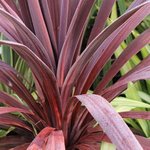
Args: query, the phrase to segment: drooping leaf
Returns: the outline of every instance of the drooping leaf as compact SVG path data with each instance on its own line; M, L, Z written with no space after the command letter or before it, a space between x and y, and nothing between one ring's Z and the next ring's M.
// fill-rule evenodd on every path
M11 96L6 93L2 92L0 92L0 103L3 103L4 105L8 105L8 106L20 108L26 110L28 110L28 108L20 103L18 100Z
M0 16L2 19L0 19L0 25L1 23L0 31L2 30L8 39L22 43L28 43L27 46L33 50L35 54L37 54L52 70L52 63L48 56L48 54L46 50L36 36L21 22L16 18L15 18L11 15L2 9L0 9ZM3 18L5 20L2 22ZM11 35L11 39L9 38ZM17 33L16 31L17 29Z
M27 61L33 73L38 81L43 92L48 99L50 101L46 102L50 104L51 102L51 105L49 105L51 109L55 109L54 112L57 112L54 114L58 116L55 118L55 117L52 119L57 119L59 120L58 122L54 120L52 122L60 125L60 118L61 120L60 111L60 103L58 87L57 87L56 79L53 73L44 62L42 62L40 58L39 58L29 49L25 46L21 44L13 42L4 41L0 41L0 44L5 44L13 47L20 56ZM53 111L48 108L46 106L45 110L46 108L48 112L53 114ZM51 92L48 92L44 90L47 89L51 89ZM36 105L34 101L35 100L31 101L34 104L32 105ZM52 83L56 83L56 84L50 84ZM42 103L44 104L45 102L43 101ZM55 107L51 107L54 105L55 105ZM34 61L37 60L39 61ZM44 81L45 83L42 82ZM49 85L48 83L49 81ZM44 79L46 80L43 80Z
M34 149L41 150L45 147L46 143L46 141L48 137L50 134L54 129L49 127L47 127L43 129L35 138L28 147L27 150L33 150Z
M62 131L52 131L49 136L47 142L45 150L46 149L49 150L47 149L61 150L65 150L66 149L65 146L64 138L63 133Z
M142 148L138 142L133 134L127 126L123 120L120 116L120 115L116 113L110 104L105 99L100 96L92 94L93 95L82 95L76 96L78 100L80 100L85 106L94 118L100 125L104 131L111 140L117 147L117 149L123 150L126 149L133 149L142 150Z

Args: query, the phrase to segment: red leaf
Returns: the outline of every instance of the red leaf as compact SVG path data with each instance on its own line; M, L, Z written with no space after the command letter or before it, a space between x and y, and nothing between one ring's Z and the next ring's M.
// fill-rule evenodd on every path
M59 91L56 80L55 76L53 73L43 61L33 53L30 49L23 45L18 43L6 41L0 41L0 44L6 44L4 45L12 46L15 51L27 62L37 80L38 81L43 93L45 97L49 101L42 102L43 106L43 107L46 112L45 111L46 116L50 116L54 115L56 116L51 119L53 119L51 123L56 124L58 125L56 126L60 126L61 122L61 104ZM52 92L48 92L44 89L48 89ZM32 101L34 102L30 101L34 104L36 102ZM38 111L43 111L39 109ZM45 107L46 105L46 109ZM47 114L48 113L50 114Z
M142 5L127 13L122 16L110 26L107 28L102 32L92 41L78 58L71 68L70 69L68 73L62 88L62 98L64 102L68 100L68 98L72 95L71 91L72 92L74 86L78 79L80 79L80 76L85 67L88 63L90 59L93 55L96 50L97 52L98 47L105 41L108 36L112 34L112 32L113 32L117 29L132 16L134 15L136 11L137 11L146 5ZM79 80L78 84L82 83L84 83ZM99 70L96 71L99 72ZM62 107L65 108L65 107L66 106ZM128 29L128 26L127 27ZM82 85L81 86L82 88ZM80 86L79 87L80 89Z
M90 35L88 42L89 43L102 31L105 25L106 21L108 17L111 12L113 5L115 1L116 0L112 0L108 3L107 1L103 0L101 6L101 7L96 18L95 22Z
M79 79L76 89L75 94L86 93L87 91L90 87L103 68L106 63L113 54L119 45L129 34L145 17L150 14L150 2L143 4L143 6L137 11L124 23L119 27L110 35L108 37L101 45L93 55L91 59L82 73Z
M29 110L29 109L18 101L18 100L11 96L6 93L2 92L0 92L0 103L2 103L9 106L14 107L20 108L25 110Z
M80 0L70 0L69 9L69 15L68 26L70 24L74 15Z
M129 11L134 8L143 3L147 1L148 0L134 0L130 6L128 7L127 11Z
M52 23L53 23L53 27L54 31L53 30L55 37L55 39L58 40L59 27L60 23L60 0L54 0L56 1L52 0L46 0L47 2L47 6L48 6L51 17ZM40 0L42 4L42 2L44 0ZM59 42L57 41L56 41L57 43Z
M25 150L23 149L16 149L13 147L15 147L22 144L25 146L26 145L28 145L23 143L27 143L31 141L31 138L27 137L29 138L26 138L22 136L18 136L14 135L16 136L7 136L3 138L0 138L0 149L4 150L8 150L8 149L12 148L11 150Z
M62 0L61 3L61 7L60 20L60 24L59 39L59 45L58 43L59 47L59 52L60 52L64 42L66 34L67 34L68 26L69 8L70 0Z
M56 65L55 67L56 64L54 58L54 56L51 43L50 40L47 30L44 20L40 6L39 1L27 0L31 16L35 32L35 33L37 37L42 43L45 48L46 49L49 56L49 58L50 58L54 68L56 69Z
M0 62L0 70L1 72L0 77L0 81L5 84L18 94L19 97L23 99L34 113L37 114L37 118L38 116L40 117L42 116L42 112L43 113L38 104L37 104L32 96L23 84L20 79L17 72L11 67L7 64L1 61Z
M18 112L30 114L34 115L33 114L33 113L29 111L23 109L12 107L0 107L0 115L7 113Z
M142 48L147 44L150 43L150 29L147 29L146 31L142 33L139 37L132 41L128 46L122 53L115 61L112 65L110 69L96 88L94 92L100 94L100 91L105 88L105 87L112 78L118 73L120 69L134 54L138 53L141 49Z
M9 39L8 35L9 36L11 36L11 40L16 41L22 43L23 43L30 48L38 56L53 70L52 63L48 56L48 54L46 50L41 43L33 33L21 22L16 18L15 18L7 12L2 9L0 9L0 29L2 28L4 32L4 34L6 33L7 35L5 36ZM12 36L10 35L14 35Z
M42 150L46 143L46 141L51 132L55 129L54 128L48 127L47 127L43 129L35 138L28 147L27 150Z
M28 113L23 113L23 115L24 115L26 119L30 120L35 124L40 120L41 120L38 116L38 115L33 114L35 115L30 115L31 110L26 106L25 106L19 102L18 101L18 100L13 97L12 97L9 95L3 92L0 92L0 103L3 103L4 105L18 108L25 110L26 112L30 112ZM44 126L45 124L45 123L42 119L41 123L42 122ZM37 126L36 126L37 128L39 127Z
M27 131L30 132L28 131L33 132L33 130L31 126L22 120L21 120L14 116L9 114L2 114L4 115L0 115L0 124L3 125L7 125L19 127L25 130L29 130Z
M24 1L20 0L22 1L19 1L18 6L19 4L19 8L21 12L20 11L22 18L22 19L26 26L34 33L34 31L32 21L31 16L29 12L29 8L26 0ZM7 0L9 1L11 0Z
M4 7L5 10L18 19L17 19L20 20L20 22L22 22L22 20L20 19L20 14L15 4L13 1L6 2L6 0L5 1L3 0L0 1L0 4ZM12 8L14 8L12 9ZM14 10L13 10L14 9Z
M128 112L123 112L119 113L123 118L127 118L138 119L150 120L150 112L148 111L130 111Z
M65 145L63 133L62 131L52 131L49 136L48 139L48 140L46 144L46 148L44 149L49 150L51 150L49 149L54 150L65 150Z
M150 77L150 56L149 56L146 58L139 64L126 74L119 79L119 81L118 81L113 85L106 89L101 92L101 95L106 98L107 98L107 100L111 101L114 97L121 93L122 91L126 89L127 85L130 81L133 82L138 81L136 80L149 79Z
M105 99L100 96L92 94L90 95L82 95L76 96L78 100L79 100L83 103L94 118L99 123L103 130L111 140L117 147L117 149L123 150L126 149L142 150L142 148L131 131L125 123L118 113L116 113L111 105Z
M144 150L149 150L150 146L150 139L137 135L135 135L137 139L142 146Z
M74 15L70 25L65 39L64 44L62 48L58 64L57 75L58 83L60 87L62 87L64 80L72 64L76 48L78 45L79 40L82 34L81 34L84 29L84 28L87 23L88 16L93 5L94 1L95 0L89 0L91 1L85 0L81 0L78 5L77 9Z
M11 150L26 150L29 145L29 143L25 143L25 144L20 145L10 149Z
M49 1L47 0L42 0L41 3L42 10L44 17L48 32L49 32L50 37L52 44L53 45L55 50L54 51L54 52L56 55L58 59L58 52L57 41L58 43L57 39L57 35L56 32L58 32L54 30L56 30L56 28L53 23L52 16L53 15L49 12L51 12L48 5ZM52 6L54 3L55 2L51 3L50 7L52 7Z

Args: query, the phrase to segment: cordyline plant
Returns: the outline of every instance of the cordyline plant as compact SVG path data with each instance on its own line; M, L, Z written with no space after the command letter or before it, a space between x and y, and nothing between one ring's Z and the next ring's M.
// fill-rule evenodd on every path
M108 27L104 29L107 18L108 18L115 0L103 0L90 34L88 40L86 48L81 51L81 47L83 43L83 39L91 11L95 3L95 0L21 0L17 1L9 0L0 0L0 31L9 40L5 41L0 40L0 44L9 46L24 59L32 71L37 93L37 98L35 99L22 82L21 77L17 71L4 62L0 61L0 81L14 91L22 101L22 102L2 91L0 93L0 103L3 103L3 107L0 107L0 120L1 128L8 129L9 126L14 126L15 128L12 134L0 139L0 149L8 149L21 150L25 149L30 150L62 150L66 149L71 150L75 149L86 150L99 149L101 141L112 142L120 150L136 150L149 149L150 145L149 140L131 131L122 118L135 118L150 119L150 112L137 111L125 112L118 114L109 103L115 97L121 93L126 88L129 81L134 82L138 80L150 78L150 57L148 57L126 74L119 79L116 83L110 86L106 86L113 77L117 74L120 69L132 56L140 51L140 49L150 42L150 29L148 29L135 39L128 46L112 65L110 69L98 85L92 94L86 94L98 75L119 45L144 18L150 14L150 2L143 0L138 0L134 1L125 14L120 17ZM97 121L100 126L93 127ZM17 111L20 115L16 114Z

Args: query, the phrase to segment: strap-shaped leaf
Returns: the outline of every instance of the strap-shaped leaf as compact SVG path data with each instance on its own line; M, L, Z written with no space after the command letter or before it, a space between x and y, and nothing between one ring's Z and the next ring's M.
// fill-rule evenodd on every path
M0 139L0 149L3 150L7 150L5 149L9 150L7 149L12 150L27 150L25 149L24 148L26 144L26 146L30 144L27 144L30 142L32 137L30 138L26 138L22 136L18 136L15 135L11 136L7 136ZM20 147L20 149L17 148Z
M3 114L1 115L0 116L0 124L3 125L8 125L22 128L23 129L28 131L33 132L33 130L31 126L24 121L18 118L13 115L9 114Z
M121 117L113 108L107 101L107 100L102 97L97 95L92 94L90 95L82 95L76 96L77 99L82 102L82 103L88 110L96 121L99 123L103 130L111 140L117 147L117 149L122 150L132 150L130 149L138 150L142 150L142 148L138 141L137 141L135 137L131 131L125 123Z
M4 92L1 92L0 90L0 103L4 103L3 104L8 106L20 108L25 110L29 110L29 108L24 105L16 99L13 97Z
M31 16L29 12L29 8L27 2L28 1L19 1L18 5L19 5L21 16L23 21L28 28L33 32L34 32L34 30L32 22Z
M87 92L87 91L90 87L106 63L113 54L115 50L116 50L123 40L125 40L130 33L144 18L150 14L150 2L146 2L148 3L144 3L143 7L136 11L134 15L133 15L124 23L119 27L104 41L93 55L91 59L82 73L80 77L76 89L77 87L77 93L75 92L76 94L83 93Z
M95 90L95 93L100 93L100 90L104 89L106 85L117 73L124 64L135 54L141 50L141 48L143 48L146 44L150 43L150 29L147 29L146 31L142 33L139 37L132 41L129 45L123 52L115 61L112 65L110 69L99 84Z
M150 112L148 111L127 111L129 112L124 112L118 113L124 118L128 118L139 119L150 120Z
M55 49L54 53L55 53L57 57L58 55L57 40L57 35L55 29L56 28L53 23L52 17L52 13L51 15L48 4L49 0L41 0L41 4L40 2L41 5L43 14L47 28L47 30L48 30L51 41L52 44L54 48L52 49Z
M19 15L20 14L15 4L13 1L10 1L8 3L5 0L1 0L0 3L3 6L4 9L15 17L22 22L22 20L20 18ZM12 8L14 8L12 9ZM10 7L11 6L11 7ZM14 10L13 10L14 9ZM16 12L15 12L16 11Z
M81 0L78 5L77 8L73 17L67 33L63 46L61 51L59 60L58 65L57 75L58 79L58 83L60 87L62 86L65 78L72 64L73 59L74 57L75 51L78 45L80 38L82 34L81 34L84 29L84 28L87 23L88 16L92 7L94 3L94 0L86 1L88 0Z
M147 1L148 0L134 0L133 2L129 7L127 11L128 11L137 6Z
M51 68L52 68L52 63L48 56L48 54L45 48L44 47L35 35L21 22L16 18L14 17L10 14L4 10L0 8L0 31L4 32L2 33L7 33L6 35L13 35L11 39L9 40L15 39L12 41L15 41L23 43L30 48L35 53ZM6 37L9 38L8 36ZM14 36L15 34L15 38Z
M138 80L146 79L150 79L150 56L149 56L146 58L138 65L126 74L119 79L119 81L118 81L113 85L106 89L101 92L101 95L107 99L107 100L111 101L111 100L125 89L126 89L128 82L134 82Z
M69 7L70 1L66 0L62 0L61 5L60 21L60 25L59 38L59 46L58 44L59 48L59 52L60 52L65 39L65 37L67 33L68 27L68 23L69 11Z
M143 7L146 7L144 6L148 4L147 3L140 6L138 7L133 10L132 10L125 14L116 21L108 28L107 28L102 32L92 41L78 58L69 71L66 78L62 88L62 99L63 101L67 101L68 97L72 96L71 95L71 92L74 86L76 81L79 79L82 72L92 56L93 56L94 52L97 51L98 48L108 37L110 35L116 30L123 24L125 24L125 23L131 16L135 15L135 11L136 12ZM79 80L78 84L84 83ZM79 90L83 85L77 87L79 87ZM87 75L85 73L85 79ZM98 68L97 71L98 72L99 72ZM128 29L128 26L127 27ZM124 32L123 33L124 35Z
M65 145L63 133L62 131L52 131L48 138L48 139L45 150L51 150L49 149L54 150L65 150Z
M25 113L30 114L34 115L33 114L33 113L29 111L22 109L14 107L0 107L0 115L8 113L17 112Z
M108 2L109 1L103 0L102 4L97 16L93 27L88 41L90 43L103 29L105 25L107 19L110 13L112 8L115 1L116 0L111 0L108 4Z
M47 51L48 54L54 67L55 67L55 63L54 56L51 43L50 40L47 30L44 20L40 6L39 2L36 0L27 0L31 16L35 32L35 33L37 37L41 42Z
M13 148L9 150L26 150L30 143L26 143L25 144L21 144L18 146L16 146Z
M54 128L47 127L43 129L34 139L28 147L27 150L33 150L33 149L37 150L41 150L45 147L47 139L50 134L54 129Z
M12 46L17 53L26 61L28 62L28 64L37 80L38 81L44 94L48 101L43 101L42 103L44 106L43 106L50 114L48 115L55 115L55 117L53 117L53 121L52 121L55 125L55 122L58 126L61 124L60 119L61 121L61 117L60 102L59 91L57 86L56 79L53 73L43 61L30 50L30 49L23 45L18 43L6 41L0 41L0 44L4 44L10 46ZM51 92L48 92L44 90L47 89L51 90ZM45 103L49 106L45 108ZM35 102L30 101L34 104L35 106ZM52 83L54 84L51 84Z
M18 94L18 96L24 100L28 105L31 110L37 114L38 117L38 114L42 114L43 113L40 109L40 108L37 104L32 96L21 81L19 77L18 78L18 73L11 67L5 63L1 61L0 62L0 72L1 70L0 78L0 82L4 83L5 84Z

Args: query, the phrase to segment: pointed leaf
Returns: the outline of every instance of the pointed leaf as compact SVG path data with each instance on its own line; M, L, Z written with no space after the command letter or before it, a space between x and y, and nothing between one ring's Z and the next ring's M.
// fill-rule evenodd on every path
M19 150L17 149L13 149L13 146L14 147L15 147L22 144L24 145L25 146L26 144L25 145L23 144L25 143L27 143L31 141L31 138L27 137L29 138L26 138L22 136L18 136L14 135L16 136L7 136L3 138L0 139L0 149L4 150L8 149L7 150L11 148L12 148L11 150ZM20 150L24 150L26 149L18 149Z
M58 64L57 75L58 79L58 83L60 87L62 86L65 78L72 64L76 48L77 48L79 40L81 36L82 31L83 31L85 26L87 23L88 16L93 5L94 1L95 0L89 0L91 1L85 0L81 0L78 5L77 9L69 27L64 43L64 45L63 45Z
M119 45L129 34L146 16L150 14L150 2L146 2L144 6L137 11L136 11L134 15L133 15L124 23L107 38L101 45L98 49L93 55L91 59L82 73L79 79L80 79L80 81L76 81L79 83L76 88L75 94L85 93L90 87L106 63L110 58L113 54L116 49Z
M32 132L33 132L33 130L31 126L22 120L17 118L17 117L14 116L9 114L2 114L4 115L0 115L0 124L3 125L8 125L22 128L23 129L28 131L29 133L29 131Z
M90 59L93 55L94 53L107 37L113 32L117 29L132 16L134 15L136 11L137 11L141 8L145 6L145 4L143 5L138 7L133 10L130 11L122 16L112 24L112 25L107 28L96 37L87 47L78 58L71 68L69 72L68 73L62 88L62 97L63 101L67 101L68 99L68 97L70 97L72 93L71 93L76 82L79 78L86 65L87 65ZM81 83L83 82L78 81ZM99 72L99 70L96 71ZM128 29L128 26L127 27Z
M127 85L130 81L133 82L138 81L136 80L149 79L150 77L150 56L149 56L146 58L138 65L126 74L119 79L119 81L118 81L113 85L106 89L101 92L101 96L102 95L110 101L116 96L124 90L126 89Z
M116 0L112 0L108 3L107 1L103 0L102 5L101 3L101 7L96 18L95 22L90 35L88 42L90 43L103 29L105 25L107 18L108 16L109 18L109 15L112 9L113 5L115 1Z
M29 111L23 109L12 107L0 107L0 115L7 113L18 112L30 114L34 115L33 114L33 113Z
M100 96L92 94L90 95L84 95L76 96L78 100L79 100L83 103L94 118L100 125L103 129L104 131L111 140L117 147L117 149L123 150L126 149L128 150L133 149L138 150L142 150L142 148L140 144L138 142L133 134L123 120L118 113L116 113L111 105L105 99Z
M44 149L49 150L49 149L56 150L65 150L66 149L65 146L64 138L63 133L62 131L52 131L49 136L48 139L47 143L46 144L46 148Z
M54 128L47 127L43 129L35 138L28 147L27 150L34 150L32 149L38 150L42 150L46 143L47 138L54 129Z
M150 112L146 111L130 111L128 112L121 112L120 115L124 118L128 118L139 119L150 120Z
M4 105L8 105L8 106L20 108L25 110L29 110L29 109L18 101L18 100L11 96L6 93L0 91L0 103L3 103Z
M47 99L49 101L42 101L42 103L47 112L52 113L48 115L56 115L56 117L53 117L53 121L52 122L57 124L59 126L61 122L60 123L61 117L61 111L60 107L61 105L59 94L59 92L55 76L53 73L43 61L30 50L30 49L23 45L18 43L6 41L0 41L0 44L4 44L10 46L12 46L15 51L27 62L37 80L38 81L43 93ZM51 92L48 92L44 90L47 89L51 90ZM33 101L34 102L30 101L35 105L35 102ZM39 109L38 112L43 111ZM47 105L50 107L45 107ZM45 106L45 102L46 104ZM53 113L54 112L56 113Z
M46 26L44 20L40 6L39 2L36 0L27 0L31 16L35 32L35 33L37 37L42 43L45 48L46 49L50 59L51 59L51 61L54 67L55 67L55 63L54 56L51 43L49 37Z
M118 57L112 65L110 69L104 77L97 87L94 92L96 93L100 93L100 89L101 91L109 82L119 71L122 66L135 54L141 50L141 48L143 48L146 44L150 43L150 29L147 30L139 36L139 37L132 41L126 49L124 49L123 53Z
M2 33L6 33L6 36L8 39L7 35L9 35L13 34L13 36L11 36L14 40L12 41L18 41L25 44L36 54L52 69L52 63L48 56L48 54L45 48L44 47L34 34L21 22L16 18L11 15L7 12L0 8L0 18L3 18L1 19L0 20L0 32L2 29ZM11 37L10 41L12 39ZM14 36L15 34L15 38Z

